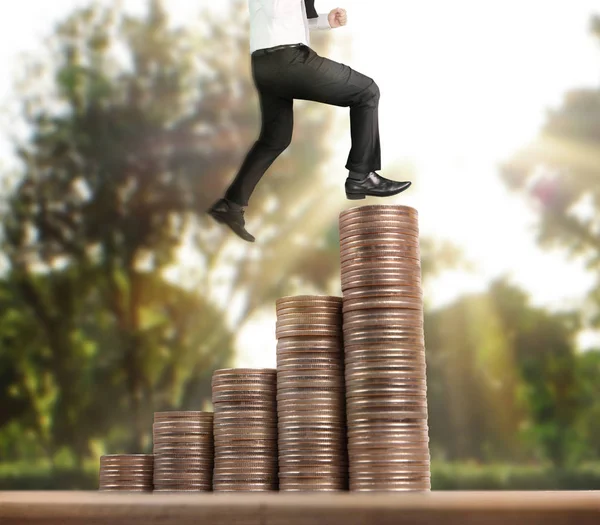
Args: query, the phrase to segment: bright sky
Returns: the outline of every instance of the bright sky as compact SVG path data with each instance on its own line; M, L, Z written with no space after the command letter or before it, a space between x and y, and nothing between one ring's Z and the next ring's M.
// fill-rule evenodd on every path
M376 80L381 90L380 118L383 168L381 173L395 179L403 176L385 168L400 160L414 163L418 171L418 181L407 193L387 202L405 203L419 209L421 233L453 241L478 268L474 274L451 273L433 283L425 292L434 304L442 304L463 293L484 289L491 278L506 273L531 293L535 303L552 307L565 305L580 298L592 280L577 264L567 263L562 256L539 250L534 243L533 214L521 200L508 194L497 175L497 163L535 137L548 109L559 104L564 93L573 87L599 86L600 46L589 35L589 19L594 12L600 14L598 0L578 0L574 2L523 1L439 0L400 1L316 0L317 11L326 12L337 6L348 9L349 24L331 35L351 44L351 54L341 46L333 49L328 57L345 63ZM18 65L17 54L40 46L40 37L49 31L53 21L62 18L76 6L88 4L86 0L20 0L3 9L6 14L0 21L0 106L8 104L12 76ZM274 364L274 320L270 317L258 320L239 339L254 341L251 345L240 344L241 366L265 366ZM191 19L207 1L168 0L171 13L179 22ZM341 184L346 174L343 168L350 143L349 134L339 139L339 172L329 172ZM124 0L124 4L139 11L145 4L144 0ZM0 157L5 159L8 151L0 130ZM347 108L334 108L340 118L347 118ZM0 115L0 123L5 129L10 123ZM227 7L227 0L210 3Z

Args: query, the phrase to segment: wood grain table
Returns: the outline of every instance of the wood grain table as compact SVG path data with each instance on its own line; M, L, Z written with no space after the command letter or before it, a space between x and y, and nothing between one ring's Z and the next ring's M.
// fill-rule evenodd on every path
M433 492L425 494L369 494L361 493L321 494L170 494L123 494L92 492L8 492L0 492L0 525L24 524L55 525L115 525L130 524L153 525L226 525L419 525L600 525L600 492Z

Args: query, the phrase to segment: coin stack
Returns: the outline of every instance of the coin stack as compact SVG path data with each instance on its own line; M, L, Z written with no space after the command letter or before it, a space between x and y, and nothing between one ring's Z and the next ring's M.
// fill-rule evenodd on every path
M114 455L104 455L100 458L99 491L122 491L151 492L153 489L153 455L149 454L118 454Z
M214 455L213 438L213 412L191 411L155 412L153 428L154 462L154 490L158 492L187 492L210 491L212 487L213 459Z
M344 375L342 327L342 301L341 297L321 296L298 296L282 298L276 301L277 319L277 393L278 411L279 485L281 491L337 491L347 489L348 469L345 418Z
M212 378L212 398L214 409L214 426L215 456L213 486L213 491L266 491L277 490L277 420L276 397L276 369L259 369L240 368L216 370Z
M430 465L428 439L425 359L418 223L417 211L411 207L392 205L353 207L341 213L339 217L341 270L343 298L343 331L344 335L350 489L361 491L379 491L430 490Z

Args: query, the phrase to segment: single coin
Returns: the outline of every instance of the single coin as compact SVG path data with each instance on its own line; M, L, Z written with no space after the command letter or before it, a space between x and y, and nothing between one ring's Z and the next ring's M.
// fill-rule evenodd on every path
M345 422L345 418L343 415L335 414L326 414L312 415L307 412L295 412L297 413L291 412L281 412L279 419L279 426L294 422L298 422L300 424L305 424L318 423L329 424L336 427L339 426L343 427Z
M174 454L167 456L159 456L156 461L154 469L159 470L162 468L173 468L181 466L192 468L201 468L212 462L212 457L187 455L188 456L177 456Z
M239 491L244 492L252 492L273 491L277 490L277 485L271 482L267 483L253 482L244 483L226 482L215 482L213 485L213 490L215 491L230 492L228 491L237 492Z
M376 212L366 212L362 211L356 213L340 215L338 223L340 231L346 230L345 228L360 224L365 224L386 225L395 222L404 222L409 224L414 227L418 227L418 215L411 212L395 210L379 210Z
M230 428L239 428L240 426L259 427L270 427L276 424L277 419L274 415L267 418L251 418L245 419L242 417L223 418L218 420L215 425L215 428L219 429Z
M387 423L393 420L412 419L418 419L427 420L427 410L407 409L405 410L395 410L389 409L383 410L367 409L347 410L347 420L348 428L353 428L356 420L365 421Z
M210 436L212 429L212 425L209 427L191 427L166 425L162 426L154 426L156 423L153 424L152 433L155 436L160 436L165 439L174 439L179 438L187 440L201 440L203 437Z
M274 403L274 395L272 395L264 399L254 399L250 398L244 399L229 399L225 400L219 399L213 400L213 404L215 409L215 414L222 412L242 410L256 411L263 410L271 410Z
M266 375L271 377L275 374L275 369L271 368L228 368L224 369L219 369L214 372L212 377L225 377L232 376L236 378L246 377L261 376Z
M339 359L337 363L321 363L317 362L297 363L292 362L290 363L280 365L277 373L289 371L296 371L300 372L307 371L320 370L325 373L329 372L343 376L344 370L344 364L342 359Z
M422 402L411 402L405 399L394 400L396 399L360 398L352 398L348 400L347 411L348 417L357 413L361 413L364 411L385 411L389 410L404 411L419 414L426 414L427 410L427 403L423 404Z
M357 256L353 258L348 258L344 260L340 260L341 270L341 275L345 275L348 272L360 269L373 269L385 267L389 269L398 268L400 272L405 268L412 268L414 272L421 272L421 263L420 259L409 258L397 255L384 253L377 253L364 256Z
M349 426L348 433L350 434L354 431L368 430L373 432L388 431L395 429L396 432L409 431L420 431L423 429L427 429L427 421L423 421L422 419L387 417L389 418L377 419L355 418L352 422L352 427Z
M113 476L133 475L138 476L147 476L151 474L154 467L148 468L133 468L125 466L116 466L108 465L110 466L100 465L99 471L101 474Z
M422 371L426 370L426 360L424 355L419 353L415 353L412 355L405 355L399 356L395 355L387 356L383 359L378 359L372 355L367 357L363 355L351 355L346 357L346 367L357 366L362 366L368 369L371 369L370 365L377 367L395 367L416 369Z
M332 325L338 324L341 320L341 302L335 313L286 313L283 311L277 315L277 322L283 325L292 324L310 324L314 323Z
M185 452L189 454L194 454L199 457L210 458L214 452L214 447L212 441L209 445L198 447L174 446L154 446L154 451L155 455L159 456L168 457L166 456L181 454Z
M390 287L397 286L406 286L421 287L421 282L415 279L411 280L403 276L383 277L374 275L362 278L354 277L351 279L345 279L341 281L341 285L343 294L346 295L353 290L357 289L368 288Z
M188 419L211 420L213 415L212 412L204 411L164 411L160 412L155 412L154 417L155 421L164 419L168 420L184 418L182 419Z
M389 377L382 378L378 378L373 375L364 375L362 378L354 379L349 375L346 382L346 387L348 391L353 391L354 389L361 388L369 389L372 391L376 391L380 388L397 387L407 389L407 393L427 395L427 389L425 379L424 377L420 380L413 379Z
M313 350L308 349L290 350L277 348L276 359L277 357L277 363L285 364L295 362L301 363L305 362L334 363L340 362L343 356L342 350L339 347L330 351L317 349Z
M417 221L401 218L393 218L382 221L368 221L370 220L346 221L340 229L340 240L349 236L369 236L384 235L388 233L400 233L418 238L419 236L419 226Z
M377 271L374 269L348 272L344 271L341 276L341 281L343 295L346 295L344 288L348 289L361 287L392 286L415 286L423 289L420 272L416 271L410 272L400 272L391 270L381 271Z
M239 390L240 391L232 390L219 390L213 389L212 396L213 401L225 401L232 400L236 401L243 400L255 400L259 402L268 401L273 397L276 391L276 387L274 384L269 390L261 389L249 389L245 391Z
M339 218L340 226L351 222L358 221L372 222L377 223L392 219L400 219L410 221L417 225L419 216L418 212L413 208L409 208L403 209L399 207L394 208L390 206L382 206L376 209L375 207L367 209L366 205L341 212Z
M399 238L399 242L405 241L419 245L419 231L413 227L409 227L406 223L398 223L381 227L376 226L364 225L343 228L340 232L340 246L344 243L355 241L368 241L382 237L394 236Z
M364 330L360 331L356 330L346 332L346 338L350 344L377 344L389 342L402 344L404 343L416 345L425 345L423 332L418 330L402 329L392 330L394 329L374 329Z
M173 442L178 440L181 442L201 442L210 437L213 425L211 427L206 429L196 430L169 428L165 429L157 428L153 428L153 436L165 442Z
M357 299L377 297L395 297L422 298L422 291L420 286L399 286L383 287L379 286L377 287L371 287L357 288L350 290L344 294L344 303L351 300Z
M355 262L367 259L381 261L391 259L395 259L416 261L420 261L421 256L419 251L414 249L384 249L378 246L370 246L359 250L358 249L346 252L340 252L340 260L341 264L351 261Z
M275 332L278 339L297 337L312 337L336 339L341 337L342 322L334 324L323 324L319 325L315 323L309 324L282 325L281 323L276 322Z
M215 412L215 424L222 422L240 420L247 420L268 421L276 417L276 413L270 409L259 408L252 410L246 409L240 410L234 409L227 411Z
M404 446L427 447L428 439L428 435L427 430L415 431L400 431L393 433L391 429L389 430L373 428L362 428L358 429L351 427L348 431L348 447L370 447L374 450L377 450L400 443Z
M271 458L276 457L276 452L274 444L267 448L263 447L258 449L250 447L220 447L216 449L214 458L215 462L224 460L247 461L251 460L254 461L271 459Z
M309 366L313 365L324 366L337 366L344 361L342 352L336 353L319 354L314 352L305 352L303 353L280 353L277 355L278 371L280 366L290 366L294 365L299 366Z
M329 337L336 340L340 340L342 337L341 325L339 329L331 330L322 329L322 330L317 329L299 328L280 330L276 330L275 334L277 339L301 337Z
M99 478L101 482L109 482L118 483L127 482L146 483L152 483L153 475L148 476L125 475L125 474L117 476L115 475L107 475L101 472Z
M387 429L383 423L380 427L375 427L369 428L364 425L357 428L353 425L348 426L348 446L355 446L360 447L364 445L374 449L378 449L393 445L395 443L411 444L411 446L420 447L426 446L429 440L427 428L417 430L399 429L394 431L394 427Z
M113 473L127 472L143 474L151 472L154 467L153 464L149 465L139 466L124 465L110 464L101 464L100 468L102 472Z
M107 463L111 462L120 463L141 463L139 464L151 463L153 459L153 455L149 454L116 454L114 455L103 455L100 459L101 463Z
M371 398L401 398L417 400L427 402L427 397L426 392L400 387L383 387L379 388L348 388L346 395L348 399L353 398L360 398L364 399Z
M213 389L220 390L225 390L240 391L246 389L263 390L267 391L274 386L276 379L276 375L274 379L270 378L269 381L241 381L233 380L229 381L213 380L211 386Z
M380 364L372 362L357 362L353 363L347 363L345 373L348 380L355 380L359 378L372 378L376 377L381 378L385 377L399 379L413 380L418 384L419 380L425 380L425 368L417 369L416 365L411 367L406 367L402 362L398 363Z
M380 355L383 356L396 356L404 358L405 357L416 356L425 357L425 345L408 345L404 344L394 345L385 344L377 345L371 344L367 345L363 344L351 345L346 346L344 358L346 358L350 355L355 356L366 356L367 358Z
M357 216L363 217L366 216L371 215L375 217L380 217L387 214L407 215L414 218L418 217L418 212L415 208L404 205L388 204L375 204L373 205L366 205L356 206L340 212L340 220Z
M373 359L362 359L351 357L346 360L345 371L346 375L349 371L353 372L372 371L376 372L381 371L385 372L389 371L408 372L420 374L418 378L422 378L425 371L425 366L423 362L416 359L412 360L402 359L377 360Z
M403 297L373 297L375 298L357 299L348 300L344 302L344 312L360 310L383 308L402 308L418 310L422 310L423 306L422 299Z
M340 253L348 253L355 250L360 251L366 249L394 249L398 248L419 251L420 245L417 238L408 236L401 233L384 233L376 235L354 236L349 237L345 235L340 241Z
M405 250L412 250L419 251L420 244L417 238L405 235L400 232L388 233L375 235L353 236L344 236L340 241L340 253L348 253L354 250L361 251L367 249L396 250L394 249Z
M293 305L306 304L317 305L321 304L328 305L335 305L341 303L341 298L337 296L304 295L299 295L295 296L287 296L276 299L276 306L282 306L290 304Z
M278 386L279 388L279 383L282 379L288 379L296 377L304 378L308 377L325 378L331 377L329 378L343 377L343 373L339 371L332 368L328 369L322 369L316 368L318 369L290 370L278 370Z
M276 324L281 327L299 325L322 325L328 327L334 327L341 324L342 316L341 304L335 314L278 314L276 320Z
M266 476L271 476L276 475L278 466L277 460L270 464L252 463L238 463L237 465L227 464L222 464L222 462L217 462L215 465L215 470L220 476L231 475L242 476L263 474Z
M348 260L341 264L341 272L340 277L344 278L353 274L362 275L366 275L370 272L393 272L400 276L404 276L408 278L412 276L421 277L422 272L420 260L408 259L391 256L380 258L357 258L353 260Z
M359 361L366 362L384 360L396 363L416 363L421 364L426 362L425 351L424 345L420 345L404 348L398 348L406 345L383 345L349 345L349 349L346 353L344 361ZM377 347L384 347L378 354Z
M341 351L340 342L341 341L329 338L288 338L290 339L280 340L277 343L277 352L298 352L329 352L337 354Z
M304 404L310 402L311 396L314 400L314 402L319 404L334 407L341 407L345 406L345 399L344 392L345 388L340 387L337 392L332 393L330 392L321 392L317 389L310 389L307 393L298 392L299 389L293 389L296 391L278 394L278 406L288 406L292 403L300 403ZM288 405L284 405L287 401Z
M335 303L323 304L301 302L284 304L280 306L276 307L276 317L289 316L329 316L334 317L339 315L341 307L341 301L336 301Z
M373 261L368 263L364 262L361 266L349 261L344 267L340 276L342 282L348 282L372 278L377 279L387 279L394 278L406 281L414 285L421 283L421 270L420 266L412 261L406 261L391 265L389 264Z

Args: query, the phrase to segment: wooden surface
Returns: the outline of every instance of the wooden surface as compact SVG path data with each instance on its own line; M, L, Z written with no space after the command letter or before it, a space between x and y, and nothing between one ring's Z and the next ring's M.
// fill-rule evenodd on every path
M49 525L96 524L114 525L129 524L153 525L157 524L196 525L218 524L279 525L386 525L390 524L483 525L600 525L600 492L434 492L426 494L296 494L275 493L271 494L122 494L91 492L0 492L0 525L28 523Z

